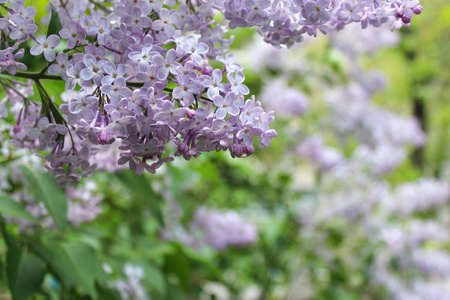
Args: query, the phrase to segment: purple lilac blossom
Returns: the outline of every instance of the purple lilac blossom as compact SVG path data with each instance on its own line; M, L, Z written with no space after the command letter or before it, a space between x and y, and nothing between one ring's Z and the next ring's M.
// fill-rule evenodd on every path
M121 147L113 146L119 156L117 162L121 166L126 165L139 175L146 171L153 173L164 163L174 159L167 144L172 143L177 146L176 156L182 156L187 160L204 152L228 150L233 157L244 157L254 153L253 139L259 137L259 147L269 146L278 133L268 126L274 120L272 112L265 112L258 101L252 96L245 98L250 92L245 83L243 68L236 63L233 55L224 53L230 43L224 39L225 31L214 31L222 28L209 14L203 15L187 10L185 6L181 6L181 13L149 3L139 6L124 0L118 0L105 10L97 10L87 1L81 1L78 8L72 1L61 2L53 1L64 28L56 35L34 37L37 28L34 22L35 11L31 6L27 9L23 3L28 2L6 1L10 6L6 17L0 19L0 27L12 38L17 40L16 44L0 53L0 67L13 74L26 67L14 60L23 56L24 50L17 50L20 44L31 38L37 43L31 47L31 55L43 54L50 63L47 69L49 75L57 77L59 73L68 91L79 91L59 106L59 111L40 109L40 104L31 104L21 108L19 102L15 116L17 120L13 136L19 147L45 151L46 167L57 179L60 186L80 181L81 176L90 175L98 165L93 157L100 153L99 148L116 143ZM225 58L218 58L224 68L215 70L208 64L208 58L216 57L221 53ZM67 41L67 47L57 54L54 50L60 43L60 37ZM153 21L147 16L154 10L157 15ZM175 1L165 1L166 6L176 6ZM250 106L254 107L251 114L246 110ZM217 127L219 120L224 122L224 126ZM3 107L0 115L7 113ZM213 31L203 33L206 28ZM87 15L85 9L91 9ZM261 18L262 13L254 18Z
M258 232L255 225L246 221L234 211L221 212L201 207L196 210L193 222L192 224L193 228L204 231L205 241L212 247L218 250L224 250L229 247L244 246L254 243L258 240Z

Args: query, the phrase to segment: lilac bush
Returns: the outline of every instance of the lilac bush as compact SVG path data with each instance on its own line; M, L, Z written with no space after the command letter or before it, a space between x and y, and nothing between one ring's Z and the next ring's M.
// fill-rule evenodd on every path
M270 140L278 134L268 126L273 121L272 112L265 112L254 98L245 99L250 92L244 83L245 77L241 66L235 63L232 54L227 54L227 61L216 55L227 49L214 47L216 36L198 38L190 32L203 32L213 20L209 14L198 15L192 7L189 16L180 15L178 11L147 3L140 5L127 1L117 1L112 6L96 2L97 12L90 3L57 2L50 6L52 14L49 30L59 23L67 27L47 36L33 36L38 29L34 22L36 11L33 7L25 7L25 1L8 1L1 5L8 12L2 19L4 33L17 41L11 46L4 40L6 48L1 70L13 76L32 79L27 84L36 84L42 100L40 104L28 100L29 94L21 92L26 84L4 78L2 84L9 94L1 103L21 106L15 114L18 123L10 133L17 145L36 151L46 151L46 168L55 175L60 185L79 181L81 176L93 173L98 162L93 158L106 145L119 144L120 152L119 165L127 165L139 176L145 171L153 173L164 163L172 161L174 156L197 157L204 152L229 150L233 157L244 157L254 153L253 137L260 137L260 147L270 146ZM30 55L37 56L43 55L48 62L39 73L18 73L16 68L27 69L15 59L23 57L23 49L18 48L29 39L34 39L37 44L31 46ZM65 80L66 91L78 89L78 93L58 107L40 82L45 79ZM208 57L216 57L223 62L223 69L215 69L208 64ZM55 50L63 38L65 46L57 55ZM167 151L169 141L176 146L176 151ZM187 12L187 5L181 4L179 10ZM251 116L246 113L249 108L254 110ZM173 7L176 3L169 2L164 4ZM83 13L90 6L90 15Z
M18 78L29 78L28 86L2 74L2 84L9 96L0 102L1 116L8 113L5 102L9 103L8 107L19 103L14 116L17 121L11 135L17 145L35 151L46 151L46 168L55 175L60 185L80 181L81 176L93 173L98 162L92 158L106 145L119 144L120 153L119 164L126 165L139 176L145 171L153 173L166 162L172 161L174 156L197 157L204 152L229 150L233 157L249 156L254 152L253 137L260 137L259 147L271 146L271 139L278 135L269 125L273 120L272 112L266 112L254 97L250 97L242 67L236 63L233 55L226 52L232 40L224 38L228 28L257 26L260 33L273 45L290 45L301 40L303 34L316 35L317 30L325 32L331 27L340 28L354 22L361 22L363 29L369 25L378 27L393 18L397 20L393 27L409 26L413 14L423 11L418 1L369 1L352 3L347 1L275 1L186 2L178 4L174 1L61 1L52 1L48 8L49 17L43 17L43 22L49 25L48 34L35 37L39 27L35 24L36 9L24 0L2 1L1 6L7 13L0 18L4 48L0 62L1 71ZM46 92L41 80L65 80L66 91L77 89L78 93L60 105ZM28 67L17 60L25 56L23 44L33 39L30 55L40 57L43 53L46 61L38 73L18 72ZM38 87L41 103L29 101L32 91L24 94L20 91L34 84ZM228 20L220 23L214 19L218 11ZM210 65L207 58L216 58L219 64ZM15 42L11 45L6 36Z
M406 182L395 182L395 176L408 161L409 153L424 146L427 141L423 126L416 118L374 104L375 94L386 86L386 78L379 72L365 72L356 57L396 43L399 39L390 29L409 27L412 17L423 10L418 1L312 1L175 1L171 0L51 1L42 22L49 28L35 25L36 10L28 0L0 0L0 28L2 35L0 55L0 82L7 96L0 100L1 132L7 137L0 144L8 169L0 169L0 211L9 225L0 217L0 226L6 246L8 270L32 266L40 286L55 295L94 299L163 299L183 288L183 296L194 298L217 293L218 286L243 299L289 299L293 294L313 298L334 284L335 279L351 277L360 264L365 268L361 286L381 286L396 299L429 299L447 295L444 288L450 259L443 245L449 241L444 219L429 217L449 202L450 188L447 182L428 176ZM253 27L263 37L240 52L228 53L233 40L228 28ZM251 156L256 142L262 148L272 146L273 157L262 151L254 161L244 162L230 159ZM29 153L37 153L63 190L62 196L43 171L39 159ZM31 282L29 278L13 278L16 273L7 274L13 297L22 292L14 289L14 281ZM231 157L203 155L198 161L184 162L209 151L228 152ZM59 95L44 83L52 79L66 89ZM317 39L319 46L308 50L318 32L331 34ZM275 115L282 137L273 128ZM25 161L36 171L18 166Z

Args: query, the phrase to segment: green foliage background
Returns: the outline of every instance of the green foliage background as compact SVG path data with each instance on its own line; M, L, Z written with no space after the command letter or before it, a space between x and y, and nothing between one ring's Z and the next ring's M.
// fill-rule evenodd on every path
M59 231L41 229L31 236L19 235L15 225L0 222L3 239L0 245L0 299L120 299L118 293L109 287L108 282L121 277L121 269L126 261L142 265L146 274L143 283L152 299L199 299L206 282L219 282L230 290L235 300L247 286L258 285L262 291L261 299L284 299L277 294L278 288L288 285L303 272L311 273L312 282L306 283L314 287L314 295L310 299L387 299L387 294L370 283L368 267L373 260L374 253L362 232L348 232L347 224L334 220L323 225L324 245L334 249L331 266L316 255L316 247L306 237L298 238L302 229L290 210L289 200L314 197L314 193L306 191L295 193L290 190L294 174L277 167L283 158L286 149L299 143L281 130L285 124L280 121L274 126L280 134L269 149L260 150L252 157L245 159L231 159L227 153L210 153L193 160L168 166L165 174L136 177L128 171L117 174L98 173L94 176L104 197L103 212L94 222L77 227L66 224L65 196L56 186L51 176L23 167L27 180L33 187L32 193L42 200L55 220ZM403 37L400 47L381 51L374 56L361 58L366 67L380 69L389 75L391 82L387 90L378 94L375 102L394 110L417 114L417 107L422 107L425 130L429 138L425 149L411 154L411 159L388 177L390 183L397 184L425 176L439 176L448 169L450 137L450 53L450 2L443 0L424 1L424 14L414 18L411 28L401 30ZM158 237L158 230L163 222L162 214L166 201L162 193L153 188L156 183L171 192L187 213L186 223L197 206L202 205L226 209L253 210L268 217L259 225L260 241L247 248L230 250L223 253L210 250L197 252L176 242L163 242ZM6 196L0 196L0 214L31 219L33 218ZM251 40L253 29L234 30L235 40L234 48L238 49ZM252 91L260 91L263 83L260 74L246 69L246 82ZM45 82L44 86L55 99L64 91L64 82ZM38 19L45 15L46 0L36 0L32 2L38 9ZM327 50L317 53L325 64L336 62ZM30 70L38 70L42 67L34 64L35 60L24 58ZM12 157L0 157L0 168L7 168ZM109 274L101 267L106 262L114 271ZM306 119L302 124L308 128L315 121ZM352 253L358 260L349 260L348 253Z

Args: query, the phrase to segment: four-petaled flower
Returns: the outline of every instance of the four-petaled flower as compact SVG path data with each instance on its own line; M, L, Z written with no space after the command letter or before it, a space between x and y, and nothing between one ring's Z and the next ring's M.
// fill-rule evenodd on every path
M39 55L43 53L46 60L50 62L54 61L56 56L54 48L58 46L60 43L60 37L56 35L51 35L47 38L44 34L36 38L38 44L33 46L30 50L30 53L35 56Z

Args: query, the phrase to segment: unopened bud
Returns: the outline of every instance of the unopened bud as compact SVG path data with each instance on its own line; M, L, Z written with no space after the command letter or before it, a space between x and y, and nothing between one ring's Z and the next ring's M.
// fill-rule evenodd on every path
M417 15L421 14L423 10L423 7L421 5L417 5L417 6L413 8L413 13Z
M191 119L195 118L196 114L196 111L192 109L188 109L187 114L187 116L190 120Z
M183 142L179 143L178 147L178 151L182 154L186 154L188 153L190 148L189 147L186 142Z
M252 145L250 146L244 146L244 153L248 156L252 155L255 151L255 147Z
M18 124L13 127L13 131L16 135L17 134L22 131L22 129L21 125L18 125Z
M411 22L411 18L408 17L404 15L402 18L403 23L408 24Z
M213 68L211 66L207 65L207 66L202 67L201 72L204 76L205 75L211 76L213 72Z
M243 145L239 144L233 144L232 147L230 145L230 152L233 158L236 157L242 157L244 152Z
M99 143L103 145L111 144L114 140L112 134L108 132L102 131L97 135L98 141Z

